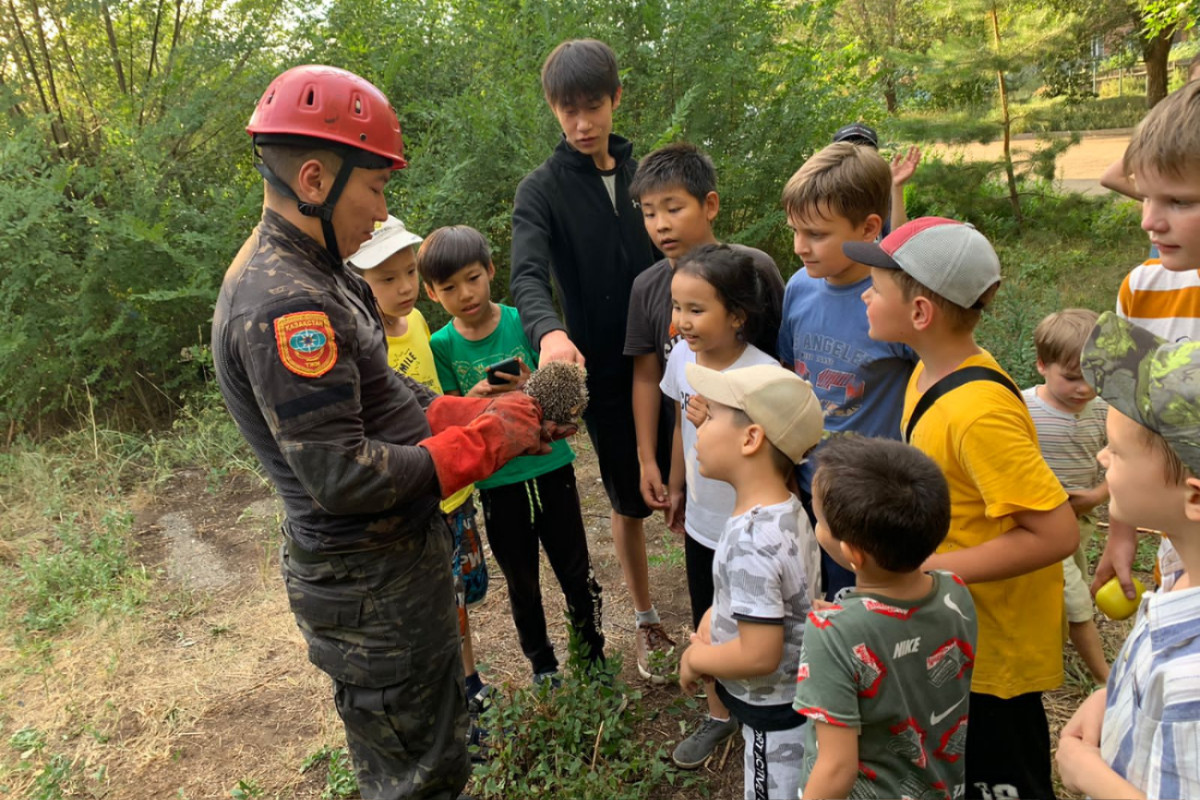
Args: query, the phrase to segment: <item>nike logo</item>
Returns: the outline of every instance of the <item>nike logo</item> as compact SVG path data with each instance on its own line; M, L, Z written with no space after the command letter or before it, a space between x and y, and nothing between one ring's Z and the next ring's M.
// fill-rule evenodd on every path
M969 621L969 618L962 612L960 608L955 602L949 594L943 596L945 605L959 615L964 621Z
M936 726L968 698L963 697L943 713L939 714L935 713L931 713L930 718L930 726Z

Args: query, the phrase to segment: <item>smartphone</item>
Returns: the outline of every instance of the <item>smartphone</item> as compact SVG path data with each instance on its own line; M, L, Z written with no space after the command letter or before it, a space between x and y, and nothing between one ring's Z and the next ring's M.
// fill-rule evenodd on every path
M498 377L496 373L502 373L515 376L520 375L520 361L516 356L489 366L486 369L486 379L489 385L505 385L510 382L503 377Z

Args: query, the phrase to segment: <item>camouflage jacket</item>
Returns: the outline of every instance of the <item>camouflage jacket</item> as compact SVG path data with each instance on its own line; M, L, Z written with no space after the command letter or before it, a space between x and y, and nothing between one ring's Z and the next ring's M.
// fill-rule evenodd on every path
M424 411L435 396L428 389L394 372L388 365L386 339L368 286L329 255L324 247L272 210L265 211L261 222L242 247L225 276L213 319L212 346L218 382L229 410L284 501L289 534L302 548L315 552L351 552L384 547L408 532L422 532L430 515L436 511L440 493L431 456L416 443L431 435Z

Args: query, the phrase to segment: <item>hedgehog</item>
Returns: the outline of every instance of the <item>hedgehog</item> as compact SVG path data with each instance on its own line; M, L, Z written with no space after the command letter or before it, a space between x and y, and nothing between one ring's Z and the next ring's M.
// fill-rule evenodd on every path
M573 362L549 362L531 375L524 388L525 393L540 403L545 419L561 424L570 424L575 422L586 409L588 398L584 369Z

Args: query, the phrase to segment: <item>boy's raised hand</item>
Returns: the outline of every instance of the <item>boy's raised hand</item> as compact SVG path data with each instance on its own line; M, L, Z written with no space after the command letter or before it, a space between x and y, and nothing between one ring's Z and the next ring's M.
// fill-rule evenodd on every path
M919 147L913 146L906 152L901 152L896 154L891 163L893 186L903 186L914 175L921 158L921 152Z

